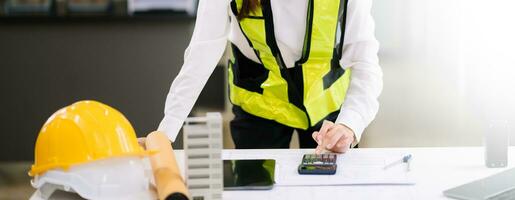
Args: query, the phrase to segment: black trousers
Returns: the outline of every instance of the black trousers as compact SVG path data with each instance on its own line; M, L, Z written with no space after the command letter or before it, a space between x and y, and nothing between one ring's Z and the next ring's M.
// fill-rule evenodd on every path
M238 106L233 106L233 111L235 118L230 123L231 135L237 149L259 149L282 148L289 148L289 146L294 130L297 130L299 138L300 148L314 148L318 145L312 138L312 133L319 130L322 124L322 121L306 130L292 128L274 121L255 116L246 112ZM330 121L334 122L338 116L338 112L330 114L326 119Z

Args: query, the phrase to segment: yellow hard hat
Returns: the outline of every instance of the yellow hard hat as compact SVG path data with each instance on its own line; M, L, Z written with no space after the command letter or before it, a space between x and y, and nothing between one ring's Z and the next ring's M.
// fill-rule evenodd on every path
M35 162L29 173L30 177L42 174L51 169L62 169L67 170L72 166L102 159L123 156L144 156L150 153L144 150L138 143L136 134L129 121L118 111L104 104L94 101L81 101L61 109L52 115L43 126L38 136L35 147Z

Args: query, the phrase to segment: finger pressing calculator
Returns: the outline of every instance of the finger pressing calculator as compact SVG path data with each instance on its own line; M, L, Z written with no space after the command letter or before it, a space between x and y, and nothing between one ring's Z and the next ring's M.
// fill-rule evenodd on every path
M305 154L302 159L302 161L298 168L298 174L315 175L332 175L336 173L337 165L336 163L337 159L337 154Z

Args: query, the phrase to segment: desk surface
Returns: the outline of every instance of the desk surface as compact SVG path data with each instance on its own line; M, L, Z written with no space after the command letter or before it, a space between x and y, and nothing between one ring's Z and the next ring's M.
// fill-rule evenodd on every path
M410 172L417 181L416 185L379 185L375 186L369 185L341 186L275 186L272 190L262 191L224 191L223 196L223 200L264 200L262 199L273 200L326 199L393 199L397 200L410 199L416 200L423 199L447 199L442 194L443 190L494 174L510 168L515 167L515 147L510 147L509 168L486 168L484 164L484 152L482 147L451 147L449 148L367 148L353 149L350 151L358 151L361 153L378 154L391 153L403 153L407 152L413 154L413 159ZM271 150L223 150L223 159L251 159L262 158L275 159L278 164L282 161L279 159L288 156L300 156L305 153L313 153L313 149L275 149ZM180 164L184 162L184 154L182 150L175 151L177 159Z
M442 194L443 190L471 181L497 173L515 166L515 147L510 147L509 168L486 168L484 164L484 152L482 147L451 147L449 148L368 148L352 149L352 151L359 151L374 154L389 152L395 153L404 152L410 152L413 156L411 172L417 181L416 185L406 186L397 186L393 185L383 186L307 186L300 187L282 186L277 186L268 191L225 191L223 194L225 200L255 200L269 199L286 200L311 199L415 199L447 199ZM223 150L223 159L232 158L267 158L272 159L287 156L298 156L304 153L312 153L314 150L306 149L276 149L272 150ZM179 162L183 161L183 151L176 151ZM280 163L282 161L278 160L276 162Z

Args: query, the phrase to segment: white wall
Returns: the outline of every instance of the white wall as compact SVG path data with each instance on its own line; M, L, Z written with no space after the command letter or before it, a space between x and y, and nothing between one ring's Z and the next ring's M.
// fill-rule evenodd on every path
M489 121L494 119L509 120L513 127L515 112L515 38L515 32L512 20L515 19L512 2L497 0L487 1L469 0L374 0L373 15L376 21L376 35L381 44L380 59L384 74L384 89L380 99L381 107L376 119L369 127L363 137L362 147L411 146L458 146L481 145L483 136ZM512 130L511 144L515 144L515 135Z

